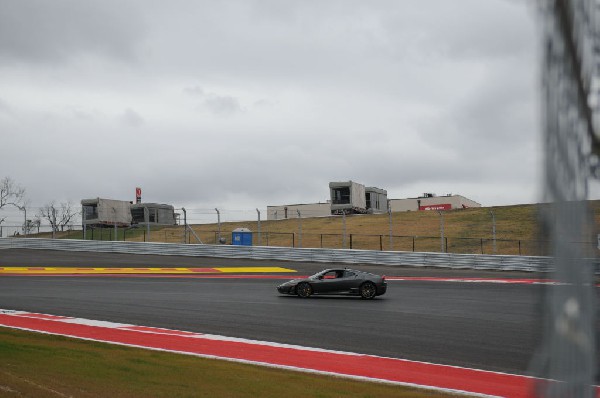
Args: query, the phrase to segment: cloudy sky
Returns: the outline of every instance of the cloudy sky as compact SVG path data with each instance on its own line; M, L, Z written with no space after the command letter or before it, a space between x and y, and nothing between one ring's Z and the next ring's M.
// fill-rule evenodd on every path
M534 7L525 0L373 0L316 0L158 1L0 0L0 178L9 176L26 189L30 206L95 197L134 200L136 186L143 188L143 201L167 203L197 210L219 207L233 212L281 204L308 203L328 200L328 182L352 180L388 190L388 198L414 197L425 192L460 194L487 206L537 202L539 198L540 142L538 124L538 51Z

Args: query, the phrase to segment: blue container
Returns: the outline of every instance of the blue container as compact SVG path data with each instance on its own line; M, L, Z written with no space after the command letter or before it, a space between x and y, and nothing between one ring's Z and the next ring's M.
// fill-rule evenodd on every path
M247 228L238 228L232 231L232 245L248 246L252 246L253 232Z

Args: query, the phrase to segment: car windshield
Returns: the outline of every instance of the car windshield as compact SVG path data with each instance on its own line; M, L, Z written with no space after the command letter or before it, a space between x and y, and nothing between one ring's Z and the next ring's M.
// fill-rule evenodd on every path
M317 273L309 277L311 279L333 279L342 278L344 275L344 271L340 270L325 270Z
M323 275L323 271L321 271L309 277L309 279L317 279L321 276Z

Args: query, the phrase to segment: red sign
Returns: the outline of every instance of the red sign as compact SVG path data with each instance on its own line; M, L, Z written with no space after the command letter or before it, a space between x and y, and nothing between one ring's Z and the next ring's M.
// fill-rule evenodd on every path
M450 210L452 209L452 205L450 204L434 204L436 205L431 205L419 206L419 210L423 211L436 210Z
M136 187L136 203L141 203L141 197L142 191L140 187Z

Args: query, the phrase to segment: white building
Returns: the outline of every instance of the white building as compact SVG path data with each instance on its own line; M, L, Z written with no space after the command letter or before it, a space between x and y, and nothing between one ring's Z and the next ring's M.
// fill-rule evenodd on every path
M436 196L435 194L427 193L422 196L417 198L397 199L390 199L388 202L390 208L392 212L412 211L447 210L476 207L481 207L481 204L460 195L454 195L450 194L443 196Z
M274 206L267 206L267 220L280 220L294 218L298 218L298 210L302 218L330 216L331 214L331 207L330 203L312 203L310 204L297 204Z

